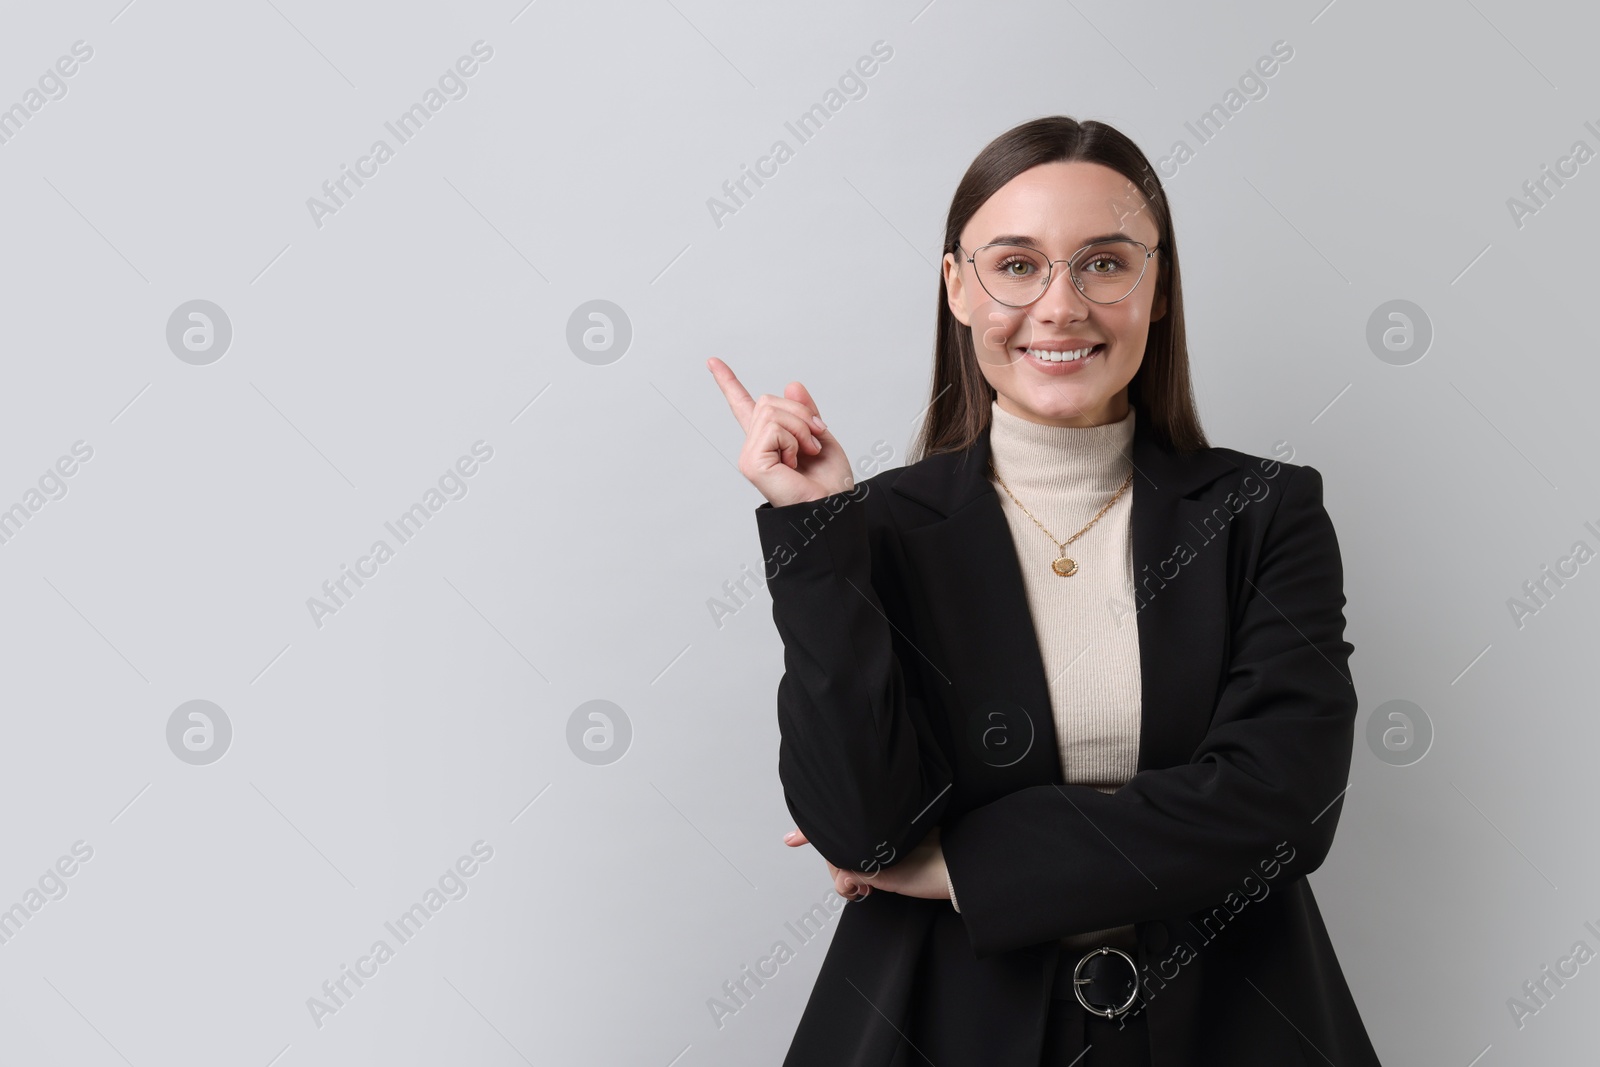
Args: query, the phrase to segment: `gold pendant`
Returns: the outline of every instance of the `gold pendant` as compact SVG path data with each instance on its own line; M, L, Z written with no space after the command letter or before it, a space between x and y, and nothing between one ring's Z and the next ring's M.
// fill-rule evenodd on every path
M1074 575L1077 570L1077 565L1074 559L1063 556L1054 561L1052 565L1053 571L1059 576L1066 577Z

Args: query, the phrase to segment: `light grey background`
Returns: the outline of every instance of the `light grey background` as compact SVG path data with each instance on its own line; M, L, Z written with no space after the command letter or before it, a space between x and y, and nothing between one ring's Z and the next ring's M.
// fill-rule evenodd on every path
M1520 1028L1507 1001L1600 927L1592 665L1600 578L1586 565L1520 626L1510 603L1580 541L1599 548L1600 488L1589 421L1596 382L1593 248L1600 163L1589 163L1519 226L1507 202L1581 140L1600 149L1595 16L1572 5L1471 2L1192 5L907 3L762 5L696 0L315 5L299 0L109 0L77 5L6 4L0 34L0 107L19 102L78 40L94 53L0 148L5 387L0 393L0 507L16 505L78 440L94 453L0 548L5 675L0 908L19 902L79 840L94 852L0 949L0 1062L22 1064L758 1064L781 1059L826 949L785 928L832 892L820 857L785 847L774 703L782 652L759 582L739 606L723 587L761 569L753 489L734 468L742 437L703 361L721 355L757 394L803 379L852 456L904 455L927 395L941 224L958 177L986 142L1017 122L1054 112L1115 123L1159 161L1182 139L1194 157L1162 169L1175 206L1199 403L1213 442L1318 466L1343 549L1363 732L1387 700L1413 701L1435 733L1420 762L1358 738L1337 844L1313 882L1355 996L1385 1063L1567 1063L1589 1054L1600 972L1590 963ZM306 1005L448 869L480 839L494 856L320 1028ZM478 440L494 456L320 628L306 602L356 560ZM167 346L168 317L192 299L223 308L234 336L222 359L194 366ZM168 719L188 700L214 701L233 728L222 759L192 766L168 748ZM1435 334L1424 357L1385 361L1367 343L1369 319L1394 299L1420 306ZM480 39L494 52L407 144L384 129ZM595 766L568 742L575 714L596 699L620 707L632 731L621 760ZM596 366L567 342L573 313L597 299L622 309L632 342ZM785 130L880 40L894 52L807 144ZM1189 128L1280 41L1294 52L1204 145ZM719 227L706 203L782 137L796 154ZM382 137L395 155L318 227L306 202ZM781 939L796 956L719 1026L708 1003Z

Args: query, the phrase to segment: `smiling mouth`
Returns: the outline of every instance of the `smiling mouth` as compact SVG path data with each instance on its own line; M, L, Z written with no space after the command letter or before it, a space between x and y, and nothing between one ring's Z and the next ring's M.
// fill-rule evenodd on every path
M1030 355L1044 362L1075 362L1102 354L1106 348L1105 343L1099 343L1087 348L1065 351L1052 350L1022 347L1018 351L1025 355Z

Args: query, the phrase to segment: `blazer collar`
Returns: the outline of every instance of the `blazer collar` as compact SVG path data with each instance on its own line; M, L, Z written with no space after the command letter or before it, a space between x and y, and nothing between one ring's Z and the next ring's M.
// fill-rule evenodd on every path
M936 606L926 621L939 652L919 650L937 656L937 677L952 688L958 730L980 738L996 736L983 728L1006 708L1022 713L1016 720L1025 755L1014 762L990 762L986 749L967 801L977 804L1024 784L1062 782L1049 689L1010 528L987 472L991 441L988 429L966 450L935 455L905 468L892 485L893 492L936 513L938 517L905 525L902 536L927 600ZM1204 736L1227 647L1227 558L1231 527L1218 503L1192 496L1238 465L1216 448L1183 455L1160 445L1141 409L1130 451L1134 469L1130 528L1142 685L1142 716L1139 770L1184 763Z

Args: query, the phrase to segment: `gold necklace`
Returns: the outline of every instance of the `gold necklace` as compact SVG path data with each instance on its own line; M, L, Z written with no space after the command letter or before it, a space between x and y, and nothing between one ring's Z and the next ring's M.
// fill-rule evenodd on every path
M1017 505L1059 548L1061 555L1052 562L1052 571L1059 576L1070 577L1077 573L1078 566L1076 561L1066 556L1066 546L1074 542L1098 521L1131 485L1133 472L1129 473L1116 493L1084 527L1064 542L1054 537L1011 492L999 475L991 458L989 466L990 472Z

